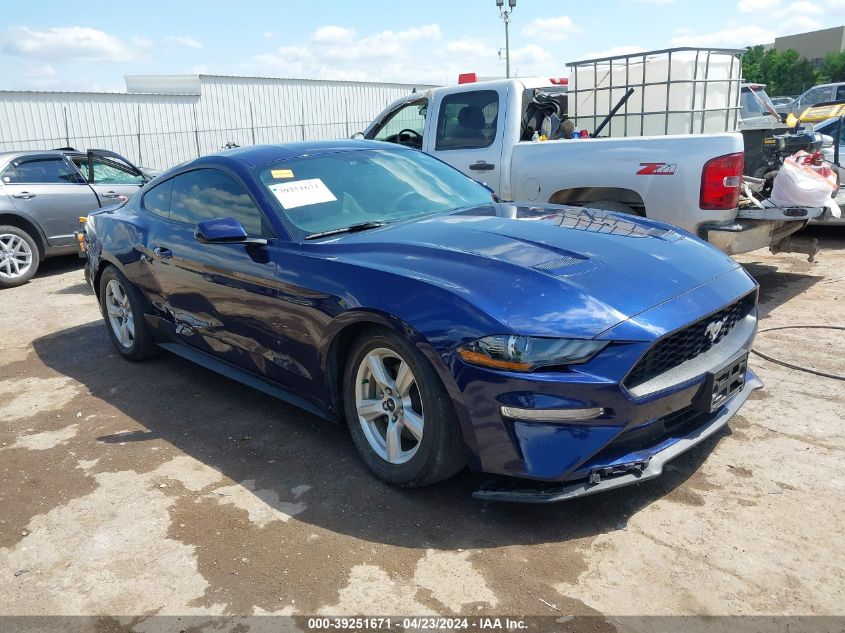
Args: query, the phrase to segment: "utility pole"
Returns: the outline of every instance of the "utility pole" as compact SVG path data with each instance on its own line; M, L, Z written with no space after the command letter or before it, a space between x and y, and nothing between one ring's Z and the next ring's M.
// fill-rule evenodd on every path
M509 29L510 17L516 5L516 0L508 0L508 10L504 9L504 0L496 0L497 7L499 8L500 16L504 23L505 29L505 50L506 72L506 77L510 79L510 64L509 41Z

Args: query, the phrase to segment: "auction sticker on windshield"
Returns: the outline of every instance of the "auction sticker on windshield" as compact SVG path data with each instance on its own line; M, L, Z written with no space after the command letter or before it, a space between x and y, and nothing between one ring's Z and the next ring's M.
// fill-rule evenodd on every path
M286 183L277 183L269 184L268 187L285 209L291 209L303 206L321 203L336 201L337 199L320 178L316 178Z

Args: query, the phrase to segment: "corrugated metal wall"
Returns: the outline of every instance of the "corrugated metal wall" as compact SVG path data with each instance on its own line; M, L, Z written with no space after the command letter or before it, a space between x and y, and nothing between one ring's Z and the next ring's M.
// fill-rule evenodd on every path
M29 92L0 91L0 151L23 149L49 149L64 146L111 149L144 166L162 169L219 149L228 142L244 145L309 140L345 138L362 129L390 102L411 92L413 85L213 76L201 75L201 95Z

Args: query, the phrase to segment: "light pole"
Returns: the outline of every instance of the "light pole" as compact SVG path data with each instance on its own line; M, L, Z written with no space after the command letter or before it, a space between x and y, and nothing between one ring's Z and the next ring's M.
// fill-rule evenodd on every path
M504 22L505 30L505 49L506 71L506 77L510 79L510 66L509 43L509 28L510 16L516 5L516 0L508 0L508 10L504 10L504 0L496 0L497 7L499 8L500 16Z

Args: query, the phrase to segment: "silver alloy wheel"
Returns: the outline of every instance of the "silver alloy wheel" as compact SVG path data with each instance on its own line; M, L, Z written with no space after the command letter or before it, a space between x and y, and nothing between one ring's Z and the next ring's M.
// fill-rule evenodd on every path
M8 233L6 234L0 234L0 277L11 279L19 278L28 272L32 265L33 255L30 245L20 236Z
M371 448L383 459L392 464L402 464L413 458L419 448L424 428L424 414L419 389L408 363L395 352L385 348L371 350L362 360L357 371L355 387L356 408L360 425Z
M135 336L134 319L128 294L118 280L113 279L108 282L106 290L106 307L108 319L114 334L120 345L129 350L133 345Z

